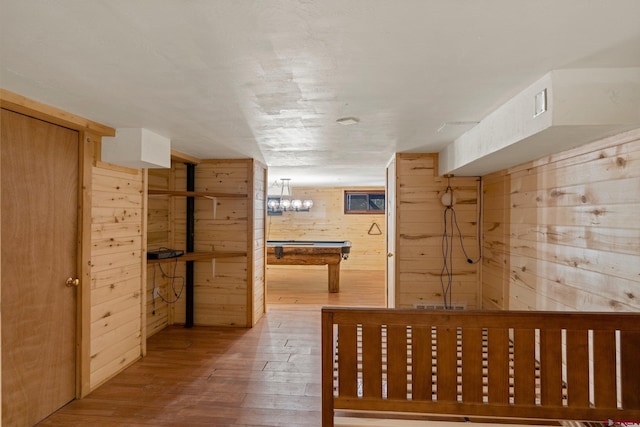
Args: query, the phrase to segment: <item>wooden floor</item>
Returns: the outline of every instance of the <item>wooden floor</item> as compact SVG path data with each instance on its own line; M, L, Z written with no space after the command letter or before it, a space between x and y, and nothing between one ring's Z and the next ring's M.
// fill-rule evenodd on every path
M363 272L343 271L341 275L342 288L339 294L327 294L327 271L314 269L294 270L277 268L268 271L268 314L252 329L197 327L189 329L177 326L168 328L148 339L147 356L83 399L72 402L42 422L41 426L197 426L319 426L321 375L320 352L320 307L324 305L384 305L384 272Z
M324 306L355 306L382 307L386 306L385 287L385 271L376 271L344 270L340 272L340 293L327 293L328 274L326 266L318 268L305 268L295 269L269 266L267 270L268 287L267 292L267 306L273 308L294 305L298 307L317 308Z
M384 272L342 272L341 294L327 294L326 289L326 271L270 269L268 273L268 313L253 329L198 327L187 329L177 326L167 328L148 339L148 355L96 390L84 399L72 402L39 424L45 426L309 426L319 427L321 414L320 305L384 306ZM336 419L336 426L393 426L456 425L434 421L395 421L351 418L344 414Z

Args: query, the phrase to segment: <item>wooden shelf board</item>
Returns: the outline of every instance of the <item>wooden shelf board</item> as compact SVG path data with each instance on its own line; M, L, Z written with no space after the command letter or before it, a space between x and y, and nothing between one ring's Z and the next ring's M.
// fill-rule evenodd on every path
M164 190L148 189L148 195L164 195L173 196L196 197L207 197L230 198L247 198L247 194L220 193L216 192L200 191L192 191L170 190Z
M213 252L196 252L186 253L179 257L174 258L158 259L151 259L147 260L148 264L169 262L182 261L207 261L213 259L240 257L246 256L246 252L236 251L215 251Z

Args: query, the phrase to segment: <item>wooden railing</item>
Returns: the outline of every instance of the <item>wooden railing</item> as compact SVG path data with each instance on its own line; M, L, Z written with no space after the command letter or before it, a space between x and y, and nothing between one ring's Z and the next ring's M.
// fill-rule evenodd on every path
M333 426L336 410L380 411L503 418L591 421L618 420L640 420L640 314L622 313L475 311L436 311L346 308L322 309L322 426Z

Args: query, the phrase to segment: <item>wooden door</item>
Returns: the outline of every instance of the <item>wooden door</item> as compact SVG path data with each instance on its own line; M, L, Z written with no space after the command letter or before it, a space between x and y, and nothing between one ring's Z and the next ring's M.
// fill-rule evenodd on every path
M395 255L396 251L396 187L396 164L394 158L389 164L387 168L386 191L386 200L387 204L386 213L386 233L387 269L386 273L387 305L388 308L395 308L395 278L396 270L395 265L396 259Z
M1 197L1 245L2 357L2 424L29 426L38 422L74 398L76 383L76 289L65 285L67 278L76 278L78 194L78 162L79 134L75 131L3 109L1 113L1 137L0 144L2 192Z

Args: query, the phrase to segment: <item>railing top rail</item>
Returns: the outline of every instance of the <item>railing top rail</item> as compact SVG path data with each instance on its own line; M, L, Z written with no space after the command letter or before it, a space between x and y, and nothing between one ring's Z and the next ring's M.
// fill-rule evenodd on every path
M435 311L419 309L395 309L373 308L343 307L324 307L321 312L332 317L334 323L349 324L380 325L445 326L488 328L543 329L613 330L640 331L640 313L586 312L532 311L469 310L461 311Z

